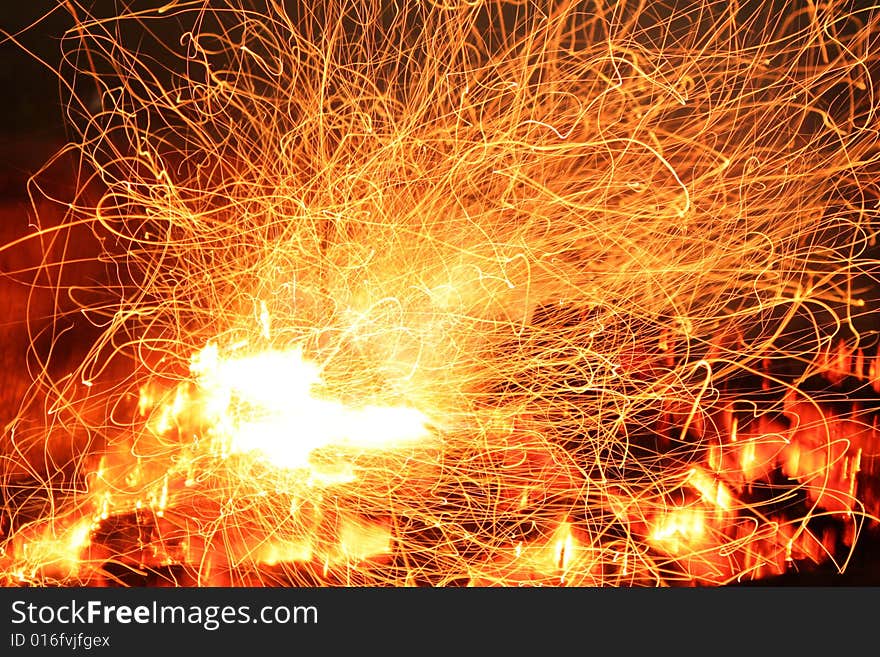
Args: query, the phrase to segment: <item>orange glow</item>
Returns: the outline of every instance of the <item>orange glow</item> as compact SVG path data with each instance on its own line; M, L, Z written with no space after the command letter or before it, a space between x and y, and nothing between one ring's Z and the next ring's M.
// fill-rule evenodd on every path
M360 561L389 553L391 549L391 535L389 526L375 523L368 524L355 520L347 520L343 525L340 531L339 540L341 552L349 559Z
M23 583L45 581L64 581L77 575L81 567L84 550L89 546L93 523L91 519L85 518L58 532L51 526L35 527L20 538L22 542L16 552L21 556L8 566L14 583Z
M730 511L734 500L729 489L722 481L717 480L707 473L701 470L695 469L691 469L688 473L688 483L700 492L704 501L716 508L718 512Z
M0 454L0 584L57 585L627 586L720 585L825 566L845 571L864 537L880 533L880 352L878 348L880 180L878 9L832 0L795 2L782 14L766 2L620 3L501 0L297 3L196 0L101 17L81 10L62 43L65 55L58 72L71 123L75 189L55 193L39 182L67 160L61 154L33 179L34 215L29 235L0 246L3 257L32 244L39 258L0 274L28 280L27 389L7 424Z
M680 508L671 510L657 519L654 529L651 534L651 540L661 546L661 548L673 554L677 554L687 547L692 547L694 543L703 538L706 532L706 523L703 510L698 509Z

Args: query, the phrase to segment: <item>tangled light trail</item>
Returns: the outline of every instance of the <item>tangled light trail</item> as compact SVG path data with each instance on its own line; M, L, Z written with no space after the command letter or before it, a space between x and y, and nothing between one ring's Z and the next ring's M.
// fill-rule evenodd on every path
M876 475L880 454L876 236L880 209L877 78L879 9L833 0L775 7L762 2L531 2L502 0L302 3L172 0L163 6L99 17L73 1L64 5L78 23L66 36L59 77L71 94L67 108L80 168L64 222L34 231L43 241L87 226L101 248L100 261L113 278L57 291L75 301L74 310L54 313L54 348L38 353L34 392L4 434L0 478L5 497L0 578L7 585L261 585L718 585L829 564L843 572L862 533L875 530L880 508ZM72 317L85 318L101 331L85 356L62 373L53 361ZM59 261L43 261L42 275L77 257L72 246Z

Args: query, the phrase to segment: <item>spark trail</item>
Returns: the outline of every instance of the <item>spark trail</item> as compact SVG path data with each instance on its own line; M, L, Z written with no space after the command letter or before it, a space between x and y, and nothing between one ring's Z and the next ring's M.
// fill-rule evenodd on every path
M114 280L72 293L101 334L75 369L55 377L48 359L39 364L44 422L12 425L3 455L2 488L32 485L43 506L8 505L1 572L7 583L381 584L710 585L760 577L830 561L843 571L861 532L877 522L876 342L877 118L877 8L840 2L798 3L782 13L763 3L439 2L323 2L295 8L269 1L248 6L230 2L178 2L103 18L75 5L77 24L66 36L59 78L67 87L81 180L102 190L97 204L78 193L59 232L86 224L101 243ZM846 382L869 396L843 414L830 399ZM69 460L42 468L33 454L53 452L83 434ZM81 89L99 89L97 109Z

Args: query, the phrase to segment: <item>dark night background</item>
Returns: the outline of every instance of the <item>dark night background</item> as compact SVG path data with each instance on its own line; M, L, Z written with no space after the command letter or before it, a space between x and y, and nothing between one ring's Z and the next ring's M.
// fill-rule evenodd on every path
M0 89L5 89L0 107L0 192L6 198L23 195L25 180L52 152L66 137L59 85L57 79L46 66L38 61L37 57L44 59L48 65L57 65L60 60L60 37L73 23L66 11L58 9L32 29L25 29L59 2L36 0L32 2L5 2L0 10L0 28L5 33L21 33L16 37L33 55L26 53L22 48L3 36L0 46Z
M61 39L75 24L63 0L4 0L0 5L0 89L4 90L0 104L0 198L14 198L24 196L26 180L63 144L72 137L64 117L64 102L70 95L53 72L62 62ZM117 7L135 9L158 7L165 3L154 0L81 0L75 4L79 13L84 5L94 17L113 16ZM165 31L170 38L173 34L173 25L159 20L154 27L160 35Z
M0 13L0 87L3 91L0 103L0 243L23 234L28 224L27 180L71 136L64 120L63 93L58 79L52 71L61 61L61 35L75 24L61 2L53 0L4 0ZM864 541L846 574L842 576L827 570L803 574L792 574L752 584L817 585L880 585L880 560L877 556L880 545L875 532ZM16 305L4 307L5 318L0 323L1 353L23 344L23 317L15 317ZM14 392L22 389L10 379L10 372L24 372L24 365L14 354L5 359L1 358L3 388ZM102 0L91 5L96 15L110 15L118 2L126 6L159 6L161 2L123 2L119 0ZM4 294L2 287L7 284L0 276L0 297ZM0 395L0 406L10 400ZM20 44L13 43L8 34L13 34ZM0 428L7 420L6 416L0 416ZM5 264L0 257L0 270Z

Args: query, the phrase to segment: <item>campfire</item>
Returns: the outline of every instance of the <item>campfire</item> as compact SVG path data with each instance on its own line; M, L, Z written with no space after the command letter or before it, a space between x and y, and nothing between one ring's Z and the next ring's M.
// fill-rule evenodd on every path
M49 280L50 320L32 319L30 387L4 431L0 459L0 582L7 586L717 586L817 571L845 573L863 542L878 539L880 468L877 233L880 222L877 10L835 0L776 8L763 2L525 3L503 0L306 2L175 1L104 15L73 0L58 5L75 23L64 36L57 70L74 139L29 182L35 216L29 234L0 248L0 253L45 244L35 280ZM63 199L49 193L41 181L74 155L74 186ZM91 268L82 281L51 274L84 262Z

